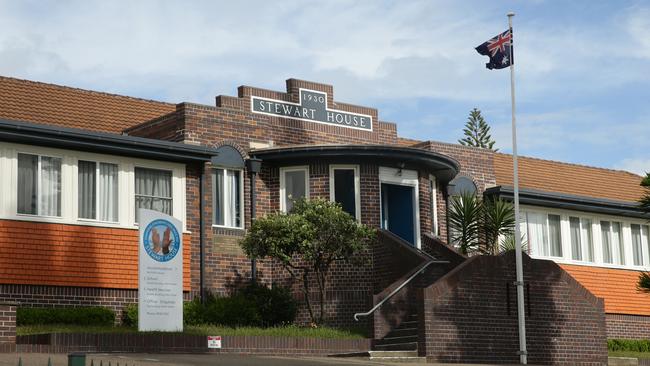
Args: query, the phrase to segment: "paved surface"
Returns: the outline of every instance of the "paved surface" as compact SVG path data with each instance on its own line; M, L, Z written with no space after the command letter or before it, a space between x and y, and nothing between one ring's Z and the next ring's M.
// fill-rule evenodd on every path
M165 366L211 366L215 365L244 366L262 365L267 366L292 366L355 365L393 366L415 365L430 366L435 364L373 361L367 359L312 357L284 357L262 356L252 356L221 354L186 354L180 355L158 354L88 354L87 361L88 366L94 359L94 365L98 366L100 361L105 366L110 362L112 366L117 366L118 361L120 366L150 366L154 365ZM23 366L47 366L49 358L53 366L67 366L67 355L29 354L0 354L0 366L17 366L20 356ZM458 363L453 366L463 366Z

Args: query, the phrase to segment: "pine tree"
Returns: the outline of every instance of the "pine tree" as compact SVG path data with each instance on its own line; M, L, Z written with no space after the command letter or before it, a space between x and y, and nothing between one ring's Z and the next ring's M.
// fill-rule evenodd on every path
M471 146L489 149L496 151L499 150L493 148L495 141L491 139L490 131L490 127L481 114L480 110L474 108L471 112L465 125L464 132L465 138L458 140L459 143L466 146Z

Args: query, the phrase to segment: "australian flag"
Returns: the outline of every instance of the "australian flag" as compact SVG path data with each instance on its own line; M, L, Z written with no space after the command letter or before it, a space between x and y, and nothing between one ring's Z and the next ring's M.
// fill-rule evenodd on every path
M475 48L478 53L482 55L489 56L490 60L485 66L489 69L500 69L508 67L514 63L513 61L514 49L511 53L512 43L512 31L509 29Z

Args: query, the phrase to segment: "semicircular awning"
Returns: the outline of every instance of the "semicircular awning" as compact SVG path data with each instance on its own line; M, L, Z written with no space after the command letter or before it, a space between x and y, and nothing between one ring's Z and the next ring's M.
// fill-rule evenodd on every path
M391 166L408 169L422 169L433 175L442 182L448 182L456 176L460 169L459 163L451 157L431 151L421 149L397 146L377 145L300 145L296 146L280 147L256 150L250 151L251 156L261 159L265 162L275 163L283 165L287 164L296 165L315 159L330 159L337 162L352 163L366 162L384 166Z

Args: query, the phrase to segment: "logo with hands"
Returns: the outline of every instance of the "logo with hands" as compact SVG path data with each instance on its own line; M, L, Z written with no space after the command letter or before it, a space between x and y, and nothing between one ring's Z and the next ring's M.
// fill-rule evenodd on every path
M146 228L144 232L143 244L146 251L150 257L159 262L165 262L170 260L175 257L178 252L180 243L180 236L175 226L169 221L162 219L158 219L151 222Z

